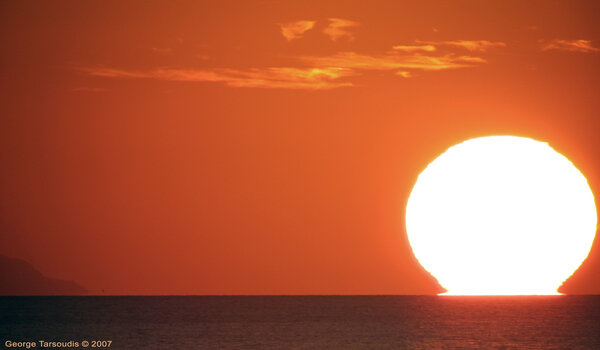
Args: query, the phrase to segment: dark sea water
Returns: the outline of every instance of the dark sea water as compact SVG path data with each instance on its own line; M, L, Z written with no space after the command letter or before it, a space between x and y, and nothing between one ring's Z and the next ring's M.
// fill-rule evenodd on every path
M0 340L6 349L6 341L33 341L77 342L80 350L84 341L111 340L110 349L470 349L600 349L600 296L503 297L369 296L184 296L162 297L0 297Z

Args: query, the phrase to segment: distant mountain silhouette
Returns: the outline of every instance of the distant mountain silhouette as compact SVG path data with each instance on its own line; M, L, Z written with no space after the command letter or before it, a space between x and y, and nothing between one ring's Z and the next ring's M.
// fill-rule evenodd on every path
M47 277L43 275L30 264L23 260L0 255L0 295L76 295L87 294L87 290L78 284L72 281L53 279Z

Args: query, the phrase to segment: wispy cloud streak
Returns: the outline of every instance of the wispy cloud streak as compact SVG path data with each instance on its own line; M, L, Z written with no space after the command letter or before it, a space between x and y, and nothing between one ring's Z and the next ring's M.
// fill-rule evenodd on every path
M452 46L461 47L470 51L478 51L482 52L486 51L491 48L501 47L505 47L507 43L501 42L496 42L485 40L458 40L454 41L445 41L438 43L441 45L447 45Z
M417 52L421 51L428 52L432 52L436 51L436 47L433 45L395 45L394 47L393 45L393 50L405 52Z
M329 89L353 85L348 82L335 81L344 77L356 74L350 70L339 68L309 68L275 67L258 69L240 70L229 69L207 70L181 69L157 69L149 71L132 71L98 67L100 68L87 68L81 69L93 76L115 78L142 78L172 81L201 82L213 82L222 83L228 86L238 87L273 88L304 89Z
M448 46L461 48L469 51L476 52L484 52L492 48L502 47L506 47L506 43L502 42L491 41L485 40L462 40L440 41L421 41L417 40L416 43L421 44L427 44L423 46L430 46L434 48L434 49L441 46Z
M349 40L354 40L354 35L348 29L359 25L359 23L349 20L337 18L329 18L329 23L327 27L323 29L323 33L330 37L331 41L336 41L342 38L346 38Z
M90 75L99 77L112 78L141 78L168 81L204 82L222 83L227 86L236 87L269 88L324 90L354 85L345 78L355 76L367 71L395 71L396 75L405 78L413 78L413 71L437 71L471 67L475 65L485 63L486 59L476 56L462 56L451 54L436 56L426 54L391 51L383 55L366 55L353 52L345 52L327 56L310 56L298 57L310 68L286 67L276 67L241 69L188 69L160 68L146 71L118 69L107 67L96 67L79 69Z
M417 54L404 55L392 54L378 56L362 55L352 52L345 52L330 56L307 56L302 59L316 66L338 67L348 69L381 70L410 69L425 70L429 71L469 67L476 63L484 63L486 62L482 57L466 56L457 56L450 54L442 56L433 56Z
M464 50L482 52L493 47L503 47L506 43L483 40L470 41L466 40L432 42L416 41L411 44L394 45L391 50L380 54L364 54L353 52L340 52L328 55L297 56L298 63L290 66L237 69L219 68L190 69L182 68L159 68L147 70L137 70L119 69L112 67L88 67L79 69L92 76L109 78L150 79L167 81L204 82L218 83L233 87L299 89L323 90L355 85L348 78L372 71L390 71L395 75L406 79L414 77L417 71L438 71L473 67L487 62L481 55L465 54ZM352 39L352 34L346 29L359 25L355 22L337 18L329 18L330 24L323 30L334 41L344 37ZM282 35L289 41L300 38L304 33L314 27L316 21L297 21L280 25ZM588 41L578 41L578 48L596 49L591 47Z
M556 39L549 42L544 42L541 49L545 51L550 50L557 50L579 52L587 53L592 52L599 52L600 48L593 47L591 40L568 40Z
M397 71L395 74L404 78L410 78L412 77L412 73L408 71Z
M314 27L316 21L304 20L299 21L291 22L279 24L282 36L283 35L286 40L290 41L301 38L303 34Z

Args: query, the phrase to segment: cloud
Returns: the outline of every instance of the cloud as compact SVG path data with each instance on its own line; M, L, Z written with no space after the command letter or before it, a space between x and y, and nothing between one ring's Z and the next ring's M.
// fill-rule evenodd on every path
M421 51L432 52L436 50L436 47L432 45L397 45L393 46L393 49L397 51L412 52Z
M460 68L473 66L473 63L483 63L487 62L481 57L465 56L457 56L450 54L442 56L433 56L418 54L390 54L377 56L369 55L363 55L352 52L345 52L330 56L308 56L301 58L315 66L328 67L337 67L347 69L376 70L394 70L398 69L403 70L410 69L431 71Z
M459 40L455 41L431 42L419 42L415 45L395 45L390 51L380 54L362 54L354 52L340 52L335 54L320 56L301 56L294 58L299 61L297 65L282 67L268 67L239 69L217 68L198 69L174 68L159 68L147 70L132 70L109 67L96 67L78 68L92 76L109 78L150 79L167 81L204 82L218 83L232 87L298 89L320 90L329 89L355 85L348 78L360 75L368 71L388 71L401 78L412 78L416 71L437 71L473 67L488 62L479 55L461 55L449 49L438 53L438 46L460 47L472 51L485 51L488 47L504 46L504 43L481 40L475 41ZM282 34L289 40L296 38L314 25L314 21L299 21L290 26L282 25ZM348 35L339 29L357 25L355 22L337 19L330 19L331 23L328 29L337 28L330 35L333 41ZM302 26L295 26L300 22L311 22Z
M549 42L544 43L542 47L542 51L553 50L558 50L578 52L588 53L591 52L599 52L600 49L592 46L591 40L566 40L556 39Z
M349 40L353 40L354 36L348 29L359 25L359 23L349 20L337 18L329 18L329 23L327 27L323 29L323 33L330 37L331 41L336 41L340 39L345 37Z
M316 22L317 21L304 20L299 21L291 22L279 24L282 35L289 41L301 38L304 33L309 30L313 28Z
M83 68L82 70L93 76L112 78L142 78L171 81L202 82L211 82L222 83L228 86L235 87L303 89L319 90L353 85L348 82L336 81L341 78L354 75L353 71L342 68L304 68L282 67L257 68L245 70L226 69L204 70L163 68L147 71L132 71L100 67L98 68Z
M408 78L412 77L412 73L408 71L397 71L395 74L404 78Z
M484 52L491 48L498 47L504 47L507 45L503 42L496 42L485 40L464 40L442 41L425 41L415 40L416 44L406 45L397 45L393 46L393 50L405 52L409 53L422 51L425 52L434 52L441 46L446 46L462 48L473 52L477 51L480 52Z
M495 42L484 40L458 40L454 41L445 41L440 44L453 46L462 47L470 51L486 51L491 48L498 47L505 47L507 43L501 42Z
M366 55L353 52L346 52L325 56L306 56L297 58L309 68L287 67L275 67L240 69L189 69L161 68L144 71L119 69L107 67L79 68L91 76L110 78L151 79L167 81L206 82L219 83L232 87L324 90L354 85L345 78L355 76L367 71L393 71L398 76L405 78L412 78L414 71L437 71L470 67L487 62L483 57L448 54L435 56L418 52L399 52L395 50L382 55Z
M458 47L466 49L470 51L475 51L484 52L491 48L500 47L505 47L507 43L501 42L496 42L485 40L455 40L453 41L438 41L440 42L432 41L417 41L415 42L420 43L437 46L451 46Z

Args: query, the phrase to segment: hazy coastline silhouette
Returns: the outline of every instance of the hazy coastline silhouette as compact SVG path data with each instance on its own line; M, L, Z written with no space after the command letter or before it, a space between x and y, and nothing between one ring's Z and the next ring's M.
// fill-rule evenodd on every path
M84 295L89 293L84 287L73 281L56 279L45 276L29 263L23 260L0 255L0 295Z

